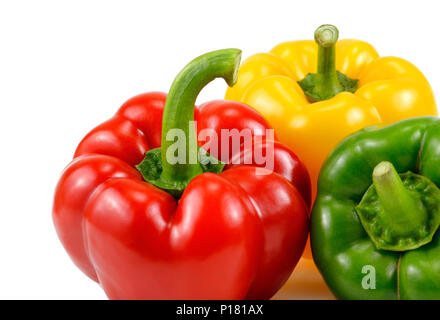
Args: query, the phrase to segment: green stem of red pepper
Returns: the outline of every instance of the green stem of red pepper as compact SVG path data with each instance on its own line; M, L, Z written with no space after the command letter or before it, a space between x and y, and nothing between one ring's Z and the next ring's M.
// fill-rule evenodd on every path
M189 63L177 76L171 86L165 103L162 126L161 148L148 151L145 158L137 167L142 174L145 180L169 192L175 196L179 196L191 179L200 174L208 171L212 172L221 171L223 167L207 167L207 162L202 161L197 142L197 133L194 124L194 107L198 94L207 84L216 78L223 78L230 87L236 82L241 56L241 49L224 49L211 52L198 57ZM202 159L210 161L209 156Z
M357 84L358 80L351 79L336 70L336 66L335 62L336 58L336 51L335 46L338 39L339 31L335 26L326 24L328 25L321 25L315 32L315 40L318 45L318 57L317 74L309 74L302 80L298 82L305 94L311 102L326 100L332 98L337 94L344 91L353 92L357 89Z

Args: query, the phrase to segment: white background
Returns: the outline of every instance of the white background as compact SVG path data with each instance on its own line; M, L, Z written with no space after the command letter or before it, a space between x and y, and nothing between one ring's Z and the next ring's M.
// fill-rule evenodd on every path
M167 91L174 77L187 62L202 53L220 48L235 47L242 49L244 58L254 53L269 50L279 42L300 39L312 39L315 28L324 22L338 25L341 38L358 38L372 43L381 55L396 55L409 60L421 69L431 83L434 91L440 97L439 12L438 1L316 1L268 1L163 1L0 1L0 136L1 142L0 171L0 299L106 299L103 291L72 264L57 238L51 219L51 208L54 188L61 171L70 160L78 142L92 128L112 115L123 102L132 96L143 92L156 90ZM219 79L202 92L199 101L223 98L226 85Z

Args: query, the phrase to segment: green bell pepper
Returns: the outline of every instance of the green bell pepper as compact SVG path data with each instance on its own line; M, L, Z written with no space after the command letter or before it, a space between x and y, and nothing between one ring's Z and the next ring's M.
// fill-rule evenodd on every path
M440 232L437 232L440 222L440 130L440 119L435 117L422 117L402 121L386 127L369 127L351 135L338 145L325 161L319 176L317 197L311 216L311 244L314 261L332 292L340 299L440 299Z

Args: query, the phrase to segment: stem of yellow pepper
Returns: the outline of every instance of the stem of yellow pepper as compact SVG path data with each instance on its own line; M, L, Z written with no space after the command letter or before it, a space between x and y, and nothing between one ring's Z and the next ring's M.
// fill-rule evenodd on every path
M338 39L339 31L334 25L322 25L314 32L315 40L318 45L318 70L316 77L314 92L319 94L322 97L334 96L336 92L340 92L344 89L338 80L335 63L335 45Z
M321 25L315 32L315 40L318 45L318 69L316 74L309 74L302 80L298 82L305 94L311 102L326 100L331 98L342 91L355 92L357 88L357 84L358 80L349 78L336 70L335 59L336 61L336 54L335 45L338 39L339 31L334 25Z

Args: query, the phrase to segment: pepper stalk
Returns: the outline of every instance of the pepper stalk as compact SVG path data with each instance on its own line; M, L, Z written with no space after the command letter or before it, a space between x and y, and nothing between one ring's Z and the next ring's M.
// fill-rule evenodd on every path
M166 100L162 122L161 147L147 152L143 161L137 167L146 181L170 193L175 197L179 197L190 181L196 176L204 172L213 172L218 173L223 170L224 164L208 155L204 152L200 152L197 142L197 133L194 125L194 107L198 94L206 85L216 78L223 78L230 87L236 83L241 56L241 49L224 49L207 53L198 57L189 63L176 77L171 86ZM185 154L177 154L181 151Z
M336 66L335 62L336 58L336 50L335 46L338 40L339 32L337 28L333 25L325 24L317 28L314 35L315 41L318 45L318 56L317 73L313 74L309 73L304 79L298 82L305 94L311 102L315 102L329 99L341 92L345 91L354 93L358 87L358 79L350 79L350 78L336 70Z
M365 230L375 245L377 249L396 251L405 251L415 249L429 243L440 225L440 190L433 182L426 177L416 174L410 171L399 175L391 162L384 161L375 166L372 176L373 183L364 195L361 201L355 208Z

